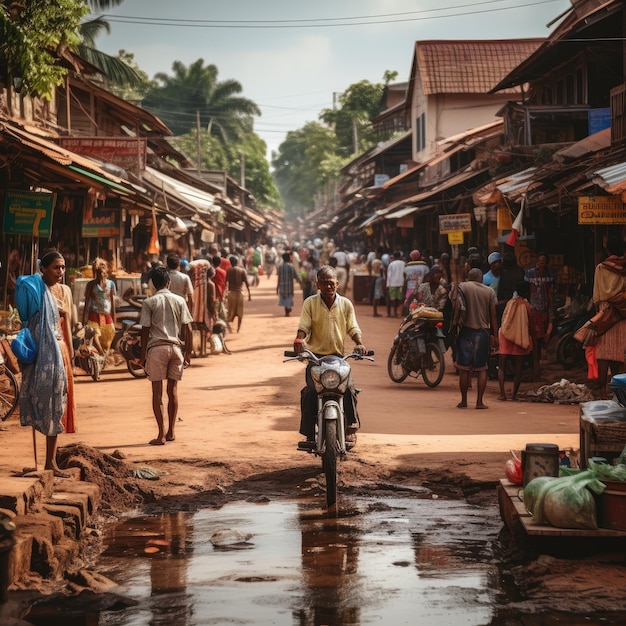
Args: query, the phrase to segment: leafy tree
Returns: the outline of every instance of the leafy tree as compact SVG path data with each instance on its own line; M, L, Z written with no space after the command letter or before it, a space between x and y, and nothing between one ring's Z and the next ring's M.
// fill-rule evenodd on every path
M324 170L323 165L328 157L335 155L338 147L336 137L332 130L316 122L309 122L301 129L289 132L285 140L279 147L279 152L273 156L274 177L286 205L286 212L289 217L303 216L315 209L320 197L320 190L323 190L329 179L328 172Z
M286 140L279 147L278 153L273 155L274 176L285 201L289 217L301 216L334 199L338 184L342 176L341 170L353 158L355 150L355 137L358 141L357 152L363 152L376 144L376 139L371 129L371 119L383 111L382 97L385 86L397 77L397 72L385 71L383 83L373 84L365 80L350 85L339 97L340 108L324 109L319 116L321 123L308 123L302 129L288 133Z
M382 101L382 96L385 85L381 83L373 84L366 80L351 85L339 97L340 108L326 109L322 111L319 117L324 122L335 129L339 146L351 153L363 152L376 143L376 139L371 127L371 119L380 113L384 108Z
M156 85L148 91L142 105L162 119L172 130L175 134L182 134L196 128L198 114L200 119L200 125L208 130L209 134L216 137L225 144L238 140L246 133L251 131L253 116L262 114L257 105L252 101L239 95L243 89L240 83L235 80L218 81L218 68L214 65L204 66L204 61L201 58L187 67L181 62L177 61L172 64L173 75L158 73L154 78Z
M3 74L6 80L21 79L22 89L46 99L51 99L55 87L62 83L67 71L55 61L66 49L75 50L79 43L78 29L80 20L89 10L83 0L56 0L52 3L47 0L31 0L23 4L3 2L0 8L0 48L2 52Z
M254 133L247 133L239 143L226 146L221 143L216 137L209 135L207 129L201 129L200 140L200 157L202 169L218 171L224 171L232 178L239 181L241 176L241 166L243 157L245 166L245 186L255 197L258 204L262 207L281 208L282 202L278 190L269 170L269 164L265 156L267 147L264 141ZM197 165L197 135L195 131L169 140Z

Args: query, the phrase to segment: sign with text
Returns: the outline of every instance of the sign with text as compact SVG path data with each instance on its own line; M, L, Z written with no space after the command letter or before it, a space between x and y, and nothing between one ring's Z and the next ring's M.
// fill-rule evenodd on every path
M447 233L448 240L449 245L462 245L464 241L464 233L461 231L451 231Z
M102 161L114 164L126 170L135 171L144 170L146 166L146 138L108 137L64 137L59 140L62 147L77 154L96 158Z
M81 232L81 236L85 238L102 237L117 237L120 233L120 228L119 224L120 218L120 210L97 206L89 209L86 206L83 211L83 222Z
M626 208L620 196L582 196L578 198L578 225L613 224L626 224Z
M46 238L50 237L55 194L49 193L14 190L6 190L5 209L3 219L3 233L8 234L23 234Z
M471 214L467 213L463 214L439 215L439 229L442 234L458 231L461 232L471 232L472 229L471 224Z

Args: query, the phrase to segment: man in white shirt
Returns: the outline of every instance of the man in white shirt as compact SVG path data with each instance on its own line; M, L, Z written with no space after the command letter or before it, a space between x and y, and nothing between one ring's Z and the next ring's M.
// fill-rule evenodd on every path
M193 311L193 287L189 275L180 271L180 257L176 254L170 254L167 258L167 266L170 279L170 284L169 291L184 298L190 311Z
M398 317L398 307L402 306L404 299L404 283L405 277L404 275L405 263L402 259L401 251L397 251L393 253L394 259L390 263L387 269L387 280L386 285L389 299L394 317Z

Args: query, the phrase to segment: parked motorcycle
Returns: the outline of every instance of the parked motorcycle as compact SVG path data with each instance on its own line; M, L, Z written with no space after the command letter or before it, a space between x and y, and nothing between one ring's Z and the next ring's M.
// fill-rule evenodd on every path
M421 375L427 386L433 388L440 384L445 373L445 364L444 355L446 350L445 337L443 331L443 314L439 311L430 307L418 307L407 315L400 324L400 329L393 341L393 345L388 358L388 374L393 382L401 383L409 376L417 378Z
M318 406L316 428L316 447L309 451L321 457L323 469L326 479L326 501L328 509L336 504L337 496L337 459L343 460L347 453L345 436L347 427L343 399L348 387L351 369L348 359L373 361L374 352L370 350L367 356L351 353L343 357L332 355L319 357L306 349L300 355L292 351L285 351L283 356L288 357L284 362L296 360L312 363L311 374L317 394Z
M126 323L123 331L117 333L113 341L112 348L116 350L125 359L128 371L134 378L145 378L147 374L140 362L141 354L141 331L142 327L138 324L132 322L127 324Z
M563 307L557 311L557 315L554 334L558 337L555 352L556 361L567 369L582 365L586 362L584 349L581 343L574 338L575 332L595 315L595 310L592 299L588 297L582 297L575 301L569 308Z
M114 338L111 347L124 358L128 370L131 375L136 378L145 378L147 375L139 361L141 357L141 327L138 323L140 318L142 304L147 296L140 294L125 294L124 304L117 307L116 314L117 325L121 325L121 329L118 329Z
M100 354L94 343L95 331L92 327L79 325L73 336L74 358L74 364L92 377L95 382L99 381L105 364L106 359L105 355Z

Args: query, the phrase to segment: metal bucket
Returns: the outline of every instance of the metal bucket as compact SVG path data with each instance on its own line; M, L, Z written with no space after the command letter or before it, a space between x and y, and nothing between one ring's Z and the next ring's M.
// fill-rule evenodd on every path
M559 456L559 447L555 444L527 444L526 449L521 451L522 459L523 485L524 487L533 479L540 476L547 476L558 477L560 461Z

